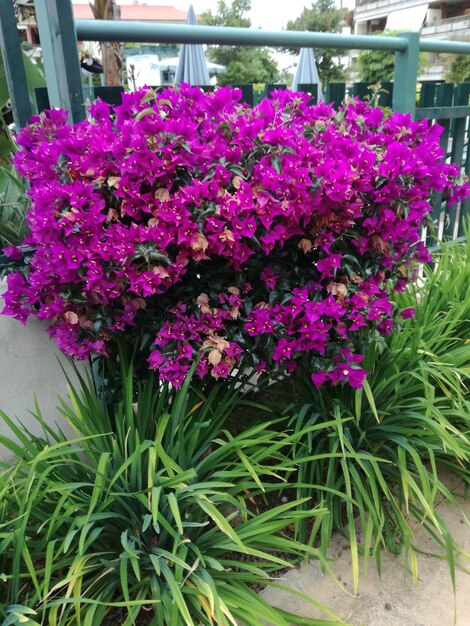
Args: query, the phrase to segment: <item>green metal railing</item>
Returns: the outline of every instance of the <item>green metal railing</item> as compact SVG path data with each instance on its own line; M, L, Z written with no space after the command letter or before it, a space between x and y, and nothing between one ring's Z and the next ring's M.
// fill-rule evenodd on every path
M422 84L418 109L416 103L419 52L470 54L470 43L463 42L421 39L419 33L401 33L396 36L381 37L293 31L274 32L239 28L177 25L123 21L89 20L74 20L70 0L35 0L36 12L46 77L49 105L69 110L71 122L81 121L85 117L84 94L77 50L77 41L108 41L154 43L203 43L208 44L281 47L310 47L327 49L358 50L371 49L395 52L394 82L389 86L390 98L385 103L398 112L409 113L416 119L428 118L438 121L444 128L441 144L446 151L450 148L450 156L469 173L468 127L470 118L469 87L459 86L454 93L453 85ZM15 24L13 0L0 0L0 44L6 69L15 119L18 125L23 125L30 114L29 101L25 104L25 81ZM440 234L461 234L463 217L469 210L468 202L459 207L446 207L438 196L434 202L434 220L441 223ZM327 101L339 101L345 93L345 85L329 85L327 89ZM362 95L367 85L353 88L352 95Z
M23 126L31 116L31 108L21 48L16 25L16 19L12 4L8 1L0 1L0 49L2 57L9 88L9 93L14 113L14 117L15 121L19 126Z

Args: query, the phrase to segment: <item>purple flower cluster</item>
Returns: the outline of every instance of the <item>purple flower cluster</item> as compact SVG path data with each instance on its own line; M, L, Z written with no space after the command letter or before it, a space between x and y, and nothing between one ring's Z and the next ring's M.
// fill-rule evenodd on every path
M20 270L9 275L4 312L24 322L30 314L49 322L48 331L65 353L81 359L91 354L112 354L119 334L137 342L161 377L179 386L196 359L198 376L227 377L234 368L254 367L259 371L291 371L301 364L310 368L314 385L346 383L359 388L366 374L360 367L362 351L371 333L389 334L393 327L392 291L403 289L413 277L418 263L430 258L419 238L433 189L458 202L470 192L456 165L445 164L439 142L440 128L401 114L390 115L354 99L336 112L330 105L308 106L308 96L284 90L251 109L239 104L239 91L223 88L210 94L185 86L160 92L142 91L123 96L123 104L112 109L100 100L91 105L88 120L70 127L62 110L43 113L20 133L16 168L30 183L31 208L27 217L30 233L22 249L10 249L9 254L26 260Z

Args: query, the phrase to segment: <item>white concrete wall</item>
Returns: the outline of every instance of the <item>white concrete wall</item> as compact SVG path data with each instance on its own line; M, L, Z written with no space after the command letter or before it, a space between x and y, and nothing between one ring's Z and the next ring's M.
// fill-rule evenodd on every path
M385 17L393 11L419 6L426 4L425 0L373 0L367 1L357 2L354 12L354 21L366 21L377 18Z
M32 432L39 434L41 430L37 422L28 411L34 409L34 396L36 395L43 417L51 425L58 424L63 430L72 435L72 431L57 409L57 395L66 396L66 382L58 360L70 371L70 367L65 358L60 352L36 319L30 319L26 327L12 318L0 314L0 408L10 417L20 421ZM12 434L0 416L0 434L8 436ZM5 448L0 445L0 460L7 460L11 456ZM0 281L0 310L4 309L2 295L6 289L6 284Z
M426 25L422 28L421 33L422 37L438 39L454 39L458 41L467 39L470 33L470 18L466 16L458 16L460 17L450 18Z

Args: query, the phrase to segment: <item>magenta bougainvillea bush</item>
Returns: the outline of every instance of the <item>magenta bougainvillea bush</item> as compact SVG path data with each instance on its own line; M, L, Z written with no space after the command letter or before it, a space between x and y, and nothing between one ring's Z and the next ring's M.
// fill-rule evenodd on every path
M446 164L439 143L440 128L352 100L336 111L326 103L309 107L307 95L279 91L252 109L239 104L240 92L226 88L207 95L197 88L184 87L158 93L141 91L123 96L123 104L113 109L99 100L90 106L88 120L70 127L62 110L40 114L17 138L22 149L15 160L18 170L30 183L29 235L23 247L7 252L19 261L18 270L8 276L5 313L24 321L31 315L48 322L48 331L63 351L81 360L91 354L113 354L117 336L129 339L161 377L179 386L195 361L197 375L224 378L235 368L253 368L273 374L307 366L315 383L362 385L366 373L360 366L364 349L373 333L389 334L394 326L393 290L402 290L415 275L417 264L430 258L419 237L433 189L456 202L469 193L457 166Z

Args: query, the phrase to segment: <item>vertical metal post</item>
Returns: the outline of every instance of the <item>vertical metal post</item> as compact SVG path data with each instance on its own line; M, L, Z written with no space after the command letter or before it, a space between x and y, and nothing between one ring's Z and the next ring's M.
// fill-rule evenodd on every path
M461 204L460 210L459 221L459 225L457 235L458 237L462 237L466 235L466 229L467 219L470 214L470 198L466 198ZM467 146L465 166L465 172L467 176L470 176L470 151Z
M464 117L452 121L452 144L451 161L462 166L466 165L464 161L465 144L467 124L468 120ZM468 203L464 207L465 201L463 201L458 208L455 204L448 207L448 226L444 228L444 236L449 236L453 238L464 235L465 221L465 212L468 211ZM453 104L455 106L468 106L470 94L470 83L467 82L456 85Z
M69 112L70 121L79 122L85 118L84 99L81 74L78 55L76 34L71 1L67 0L35 0L38 27L44 62L44 66L50 103L53 106L65 109Z
M325 102L329 104L331 103L335 106L336 110L341 104L345 98L346 94L346 87L345 83L329 83L326 87Z
M394 111L405 113L410 112L413 119L415 113L416 103L416 88L418 71L419 49L420 36L419 33L410 32L408 33L399 33L398 37L407 39L408 43L407 49L403 51L399 51L395 53L394 85L392 107Z
M13 0L0 0L0 49L2 53L3 61L13 113L15 122L18 127L24 126L32 114L29 94L23 60L23 54L21 50L13 4Z

